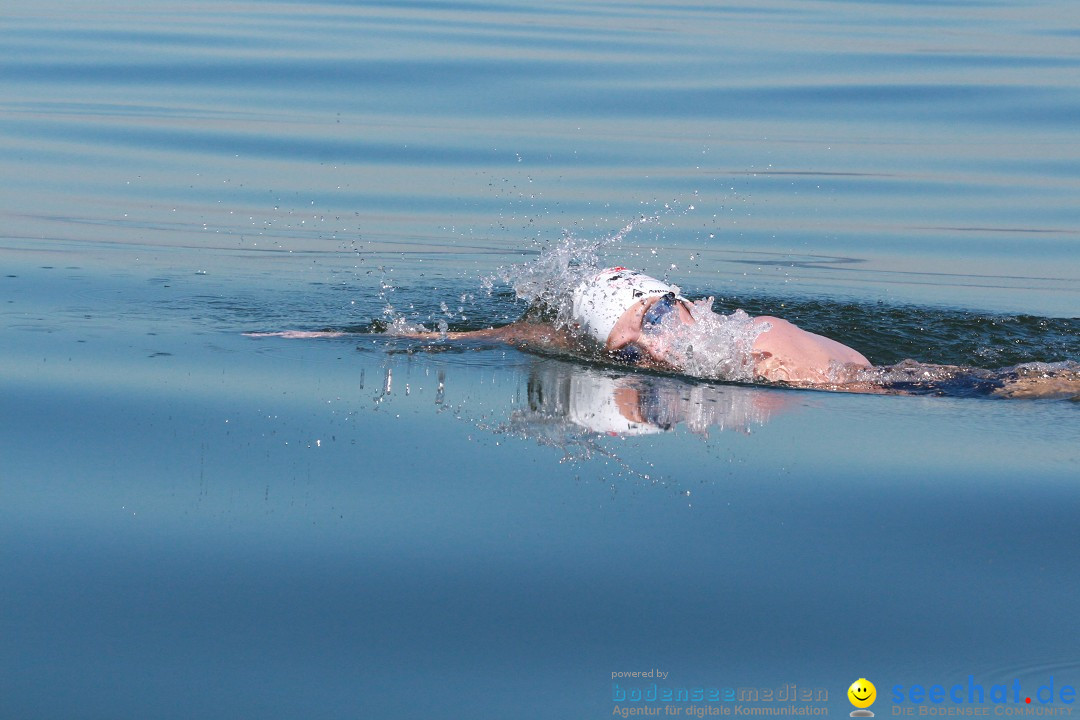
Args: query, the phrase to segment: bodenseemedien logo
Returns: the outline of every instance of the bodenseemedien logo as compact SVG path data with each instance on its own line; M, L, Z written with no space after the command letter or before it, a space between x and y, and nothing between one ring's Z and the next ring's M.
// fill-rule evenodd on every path
M876 699L876 688L871 682L864 678L861 678L852 683L848 690L848 696L849 700L856 709L850 713L850 717L874 717L874 713L868 709L873 704Z

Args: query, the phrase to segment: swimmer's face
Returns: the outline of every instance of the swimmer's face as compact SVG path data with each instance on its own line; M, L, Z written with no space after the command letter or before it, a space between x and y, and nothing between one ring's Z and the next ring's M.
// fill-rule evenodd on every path
M606 347L607 351L616 352L633 345L644 351L645 359L651 358L662 363L667 362L661 349L655 343L644 337L642 331L645 317L654 306L664 300L664 296L654 296L634 304L621 316L610 333ZM681 323L689 325L696 323L685 301L676 300L673 309ZM628 359L634 358L627 352Z

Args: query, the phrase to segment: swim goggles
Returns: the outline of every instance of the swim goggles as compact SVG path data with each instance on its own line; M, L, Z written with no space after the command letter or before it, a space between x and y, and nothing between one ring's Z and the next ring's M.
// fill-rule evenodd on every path
M647 310L643 316L642 323L642 331L648 333L654 333L658 331L665 318L677 310L678 301L674 292L669 292L664 295Z
M641 331L646 334L655 334L661 331L661 326L666 317L677 311L678 300L674 292L669 292L653 303L643 316ZM649 357L648 351L633 343L629 343L613 353L616 360L629 363L637 363Z

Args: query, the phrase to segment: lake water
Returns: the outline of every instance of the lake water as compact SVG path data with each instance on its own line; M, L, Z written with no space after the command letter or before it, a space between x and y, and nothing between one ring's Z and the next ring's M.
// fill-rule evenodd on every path
M351 2L40 2L5 6L0 29L0 718L264 718L609 717L631 708L698 718L739 708L846 716L849 684L862 677L877 684L877 715L982 710L993 716L1072 711L1067 688L1079 685L1080 404L1074 401L854 395L706 382L529 353L481 342L418 344L377 333L391 319L468 329L514 320L524 307L502 280L562 244L600 243L605 258L678 281L689 296L715 295L721 308L780 315L859 348L878 364L913 359L983 368L1080 360L1080 6L1062 1L651 3ZM664 688L718 688L719 699L663 700ZM245 334L330 329L343 336L293 340ZM919 704L916 687L943 686L945 700Z

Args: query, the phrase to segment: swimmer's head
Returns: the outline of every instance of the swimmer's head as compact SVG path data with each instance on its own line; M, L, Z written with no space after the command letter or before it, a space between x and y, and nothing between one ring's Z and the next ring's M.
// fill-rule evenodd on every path
M655 297L661 297L671 293L679 294L678 288L644 274L621 267L614 267L599 272L586 278L573 292L573 319L587 335L603 345L607 344L612 330L623 314L637 302Z

